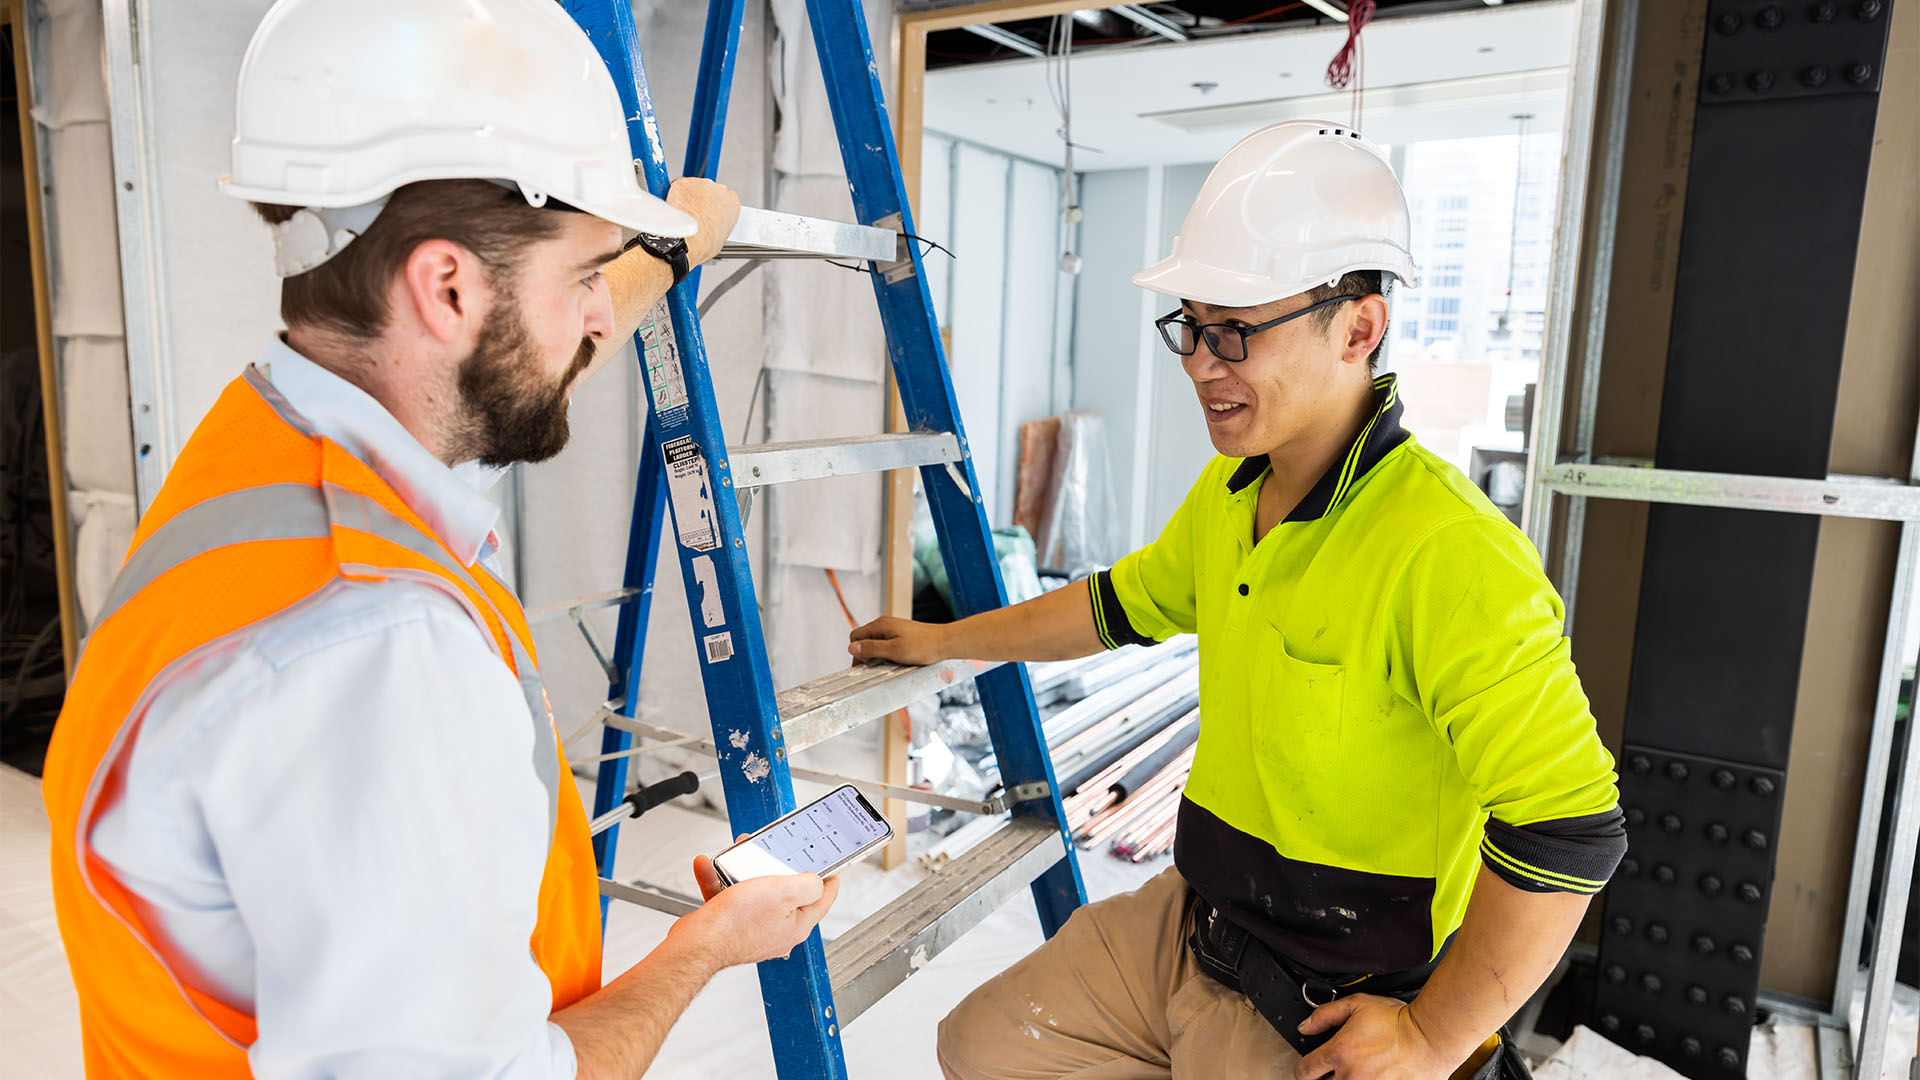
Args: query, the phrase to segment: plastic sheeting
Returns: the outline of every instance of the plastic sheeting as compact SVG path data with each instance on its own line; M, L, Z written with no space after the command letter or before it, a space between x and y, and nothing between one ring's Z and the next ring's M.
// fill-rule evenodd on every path
M63 451L69 483L82 491L134 495L133 445L128 406L128 386L124 340L118 338L74 337L60 342L60 372Z
M52 223L51 239L54 246L52 283L53 329L57 336L121 336L124 332L115 205L111 187L113 177L110 133L106 124L90 122L52 130L48 137L51 143Z
M1037 542L1039 566L1066 570L1075 577L1092 568L1107 566L1121 554L1116 506L1110 473L1108 439L1104 418L1092 411L1074 411L1062 416L1046 507L1041 516Z
M75 585L85 622L98 609L131 541L134 524L134 474L117 225L101 9L95 0L44 0L29 6L33 86L33 111L46 164L51 320L57 342L56 371L59 382L66 496L73 511Z

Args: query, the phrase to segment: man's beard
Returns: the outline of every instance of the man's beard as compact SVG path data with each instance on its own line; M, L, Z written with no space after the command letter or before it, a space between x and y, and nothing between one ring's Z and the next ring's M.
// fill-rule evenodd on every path
M463 412L456 441L458 459L475 459L485 466L499 468L522 462L544 462L559 453L569 441L568 387L591 362L596 352L593 340L585 338L567 370L553 384L542 383L530 337L510 294L502 293L482 327L474 352L461 365L456 379Z

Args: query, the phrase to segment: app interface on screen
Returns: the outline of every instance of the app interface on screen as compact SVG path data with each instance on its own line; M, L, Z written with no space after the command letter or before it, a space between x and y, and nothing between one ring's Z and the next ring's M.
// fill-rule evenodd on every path
M775 826L755 839L753 843L797 872L821 872L884 833L886 825L873 819L859 803L853 789L840 789L802 813Z

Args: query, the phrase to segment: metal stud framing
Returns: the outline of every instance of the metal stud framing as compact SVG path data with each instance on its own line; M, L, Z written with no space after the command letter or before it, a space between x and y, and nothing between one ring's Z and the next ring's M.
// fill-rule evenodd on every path
M1806 479L1624 467L1595 459L1593 435L1625 131L1638 0L1581 0L1561 191L1561 216L1551 270L1553 310L1540 379L1526 514L1528 534L1542 554L1551 553L1557 497L1567 500L1557 577L1566 595L1569 626L1574 618L1587 497L1697 506L1740 507L1801 514L1898 520L1902 525L1834 991L1811 1017L1822 1024L1821 1076L1878 1077L1884 1068L1885 1035L1920 826L1920 727L1910 724L1903 745L1895 746L1895 714L1903 671L1917 660L1902 653L1920 566L1920 437L1905 478L1845 477ZM1592 251L1583 251L1580 226L1596 133L1605 139ZM1863 86L1879 75L1816 62L1806 65L1793 95L1818 92L1823 82L1811 69L1825 66L1830 77ZM1615 50L1603 114L1598 92L1608 7L1617 8L1616 31L1627 47ZM1713 71L1703 71L1703 92L1729 99L1766 95L1765 81L1715 81ZM1876 928L1875 946L1865 971L1863 1015L1857 1026L1849 1018L1861 972L1858 961L1868 923ZM1590 305L1577 363L1569 373L1574 300L1583 291ZM1800 1003L1761 990L1757 1005L1804 1015ZM1900 762L1888 829L1881 826L1889 773ZM1847 1029L1852 1061L1827 1032ZM1569 385L1578 396L1569 433L1565 422ZM1883 884L1876 912L1867 910L1875 878ZM1875 5L1876 17L1885 18L1891 3Z

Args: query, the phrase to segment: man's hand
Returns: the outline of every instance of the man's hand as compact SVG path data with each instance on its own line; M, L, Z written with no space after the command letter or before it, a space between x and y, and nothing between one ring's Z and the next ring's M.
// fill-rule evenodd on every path
M714 181L696 177L684 177L672 182L666 197L668 203L694 217L699 223L698 233L687 238L689 266L697 266L711 259L721 248L737 223L741 205L738 195L728 188Z
M945 627L940 624L920 623L888 615L851 631L849 653L859 662L883 660L911 666L923 666L949 658L944 635Z
M1411 1009L1399 1000L1371 995L1353 995L1319 1007L1299 1029L1305 1034L1316 1035L1338 1028L1334 1038L1298 1062L1294 1071L1295 1080L1320 1080L1329 1076L1339 1080L1447 1080L1467 1058L1435 1046L1421 1029Z
M806 938L833 904L839 889L839 877L823 880L813 873L754 878L723 888L710 858L704 855L695 859L695 876L707 904L678 921L669 935L696 935L690 939L711 961L714 969L784 957Z

